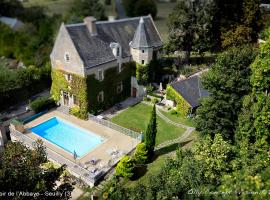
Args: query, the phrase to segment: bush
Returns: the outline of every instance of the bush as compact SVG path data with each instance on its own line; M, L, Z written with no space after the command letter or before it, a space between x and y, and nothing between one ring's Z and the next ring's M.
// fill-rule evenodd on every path
M152 93L154 91L154 87L151 85L147 85L149 86L146 86L147 93Z
M77 106L71 108L69 113L72 115L73 115L81 119L87 119L87 114L81 111L79 107Z
M149 97L145 96L143 97L143 101L150 101L151 99Z
M111 0L105 0L105 5L111 5Z
M151 100L153 104L155 104L159 102L160 101L156 98L152 98L152 100Z
M30 103L30 107L36 112L34 113L38 113L43 111L48 110L56 106L56 104L54 100L50 98L45 97L42 97L38 98Z
M147 162L148 158L148 153L145 143L141 143L137 145L136 150L134 156L134 160L137 162L135 163L141 164L145 164Z
M132 179L134 168L133 162L130 156L126 156L124 157L123 157L117 165L116 168L116 175L119 176L130 179L131 177Z

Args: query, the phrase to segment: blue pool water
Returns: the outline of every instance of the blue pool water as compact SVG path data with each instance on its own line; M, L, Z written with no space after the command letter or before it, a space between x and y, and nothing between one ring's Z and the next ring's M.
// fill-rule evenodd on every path
M82 129L74 125L64 121L58 118L55 117L51 119L30 129L31 131L40 136L69 152L74 155L74 150L79 158L80 157L84 155L92 149L98 145L102 143L103 139L100 137L91 132Z

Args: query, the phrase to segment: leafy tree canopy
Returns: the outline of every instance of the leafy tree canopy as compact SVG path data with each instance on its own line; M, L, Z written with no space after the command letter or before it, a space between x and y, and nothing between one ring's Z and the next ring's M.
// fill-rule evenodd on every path
M50 192L71 192L74 188L69 184L67 176L65 177L60 185L56 185L56 181L60 180L60 177L65 168L65 165L57 169L45 169L40 167L42 163L47 162L46 152L40 141L35 144L35 148L32 150L28 148L21 143L16 142L8 143L6 147L3 155L1 155L0 166L0 191L23 191L38 192L43 195L45 191ZM66 193L66 196L61 199L69 199L71 194ZM46 199L45 194L44 197L36 197L39 199ZM20 197L20 199L29 199L29 197Z
M197 111L196 128L204 135L210 135L213 137L216 133L220 133L225 138L233 140L234 136L234 131L237 125L238 115L241 110L242 106L243 97L251 91L250 81L251 70L249 66L254 59L256 54L256 50L249 46L244 46L241 48L233 48L220 54L217 58L215 63L208 73L203 76L203 86L210 92L210 96L202 100L202 104Z

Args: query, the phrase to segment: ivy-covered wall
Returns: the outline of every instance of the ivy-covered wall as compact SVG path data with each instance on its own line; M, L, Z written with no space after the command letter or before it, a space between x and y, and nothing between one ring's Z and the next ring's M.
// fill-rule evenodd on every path
M166 92L166 97L168 100L172 100L176 102L177 106L175 107L177 107L177 111L179 111L181 115L185 116L188 115L189 111L191 107L181 95L172 88L174 87L168 86L167 85Z
M81 118L86 118L87 116L88 106L87 91L87 87L86 78L79 76L79 75L68 73L72 75L72 79L70 83L66 80L64 71L52 69L52 81L51 92L52 96L56 101L60 101L61 90L65 91L76 96L78 98L79 102L79 107L80 107L78 115Z
M122 64L122 70L119 74L117 68L117 67L107 69L104 73L104 80L102 81L97 80L94 75L91 75L87 77L88 92L89 108L89 112L95 114L103 110L108 108L117 103L123 100L131 95L131 76L135 76L135 74L136 64L133 62L130 62ZM97 99L98 93L102 91L104 92L104 101L102 102L98 102ZM117 93L117 86L121 81L123 85L123 89L121 93Z
M95 114L102 111L123 100L131 95L131 76L135 76L136 64L133 62L129 62L122 65L122 70L119 74L117 67L107 69L104 73L104 80L100 81L96 79L95 75L90 75L85 78L81 76L74 74L68 73L72 75L72 80L70 84L65 78L65 72L60 70L52 69L52 80L51 93L53 97L56 101L60 101L61 90L68 92L72 94L76 95L80 103L79 108L80 106L79 113L77 111L75 115L81 118L85 118L88 112ZM104 93L104 102L98 102L97 96L102 90ZM121 93L117 93L117 85L122 82L123 86L123 89Z

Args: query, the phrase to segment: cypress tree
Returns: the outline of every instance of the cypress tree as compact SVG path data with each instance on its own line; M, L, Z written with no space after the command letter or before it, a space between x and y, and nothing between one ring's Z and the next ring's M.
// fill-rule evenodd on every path
M156 139L157 128L156 115L156 107L154 104L153 108L151 118L148 125L145 135L145 144L147 149L150 154L153 153L154 147L155 147Z

